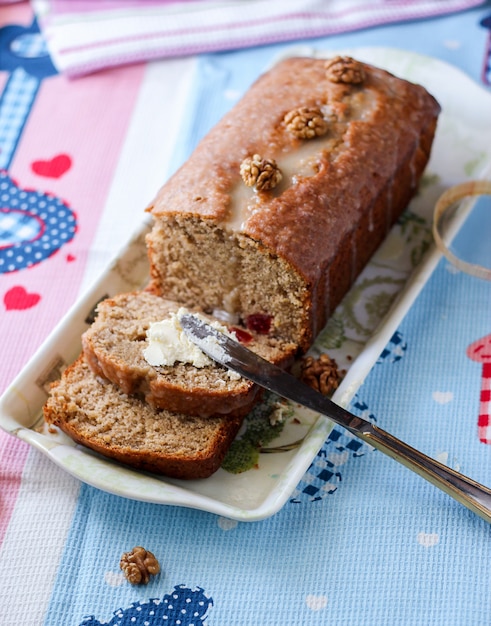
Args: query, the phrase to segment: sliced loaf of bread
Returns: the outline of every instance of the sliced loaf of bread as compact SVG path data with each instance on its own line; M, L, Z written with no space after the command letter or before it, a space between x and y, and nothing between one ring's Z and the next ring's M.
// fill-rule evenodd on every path
M138 469L182 479L206 478L217 470L240 427L243 418L236 416L218 416L203 418L162 410L156 410L135 397L127 395L109 381L96 376L82 355L78 360L66 369L60 380L53 385L50 397L44 407L44 416L47 423L57 426L75 441L105 456Z
M147 332L152 324L164 320L178 311L179 305L147 291L142 291L117 295L98 304L96 320L81 338L85 357L94 372L116 384L124 393L140 396L151 406L203 417L216 414L227 414L244 415L249 412L259 397L259 388L249 381L212 362L202 367L179 361L166 365L155 366L148 363L145 357L145 350L148 346ZM293 360L297 347L291 343L283 342L267 334L231 326L230 331L236 330L238 338L247 342L247 347L272 362L285 366Z
M207 477L218 468L246 413L257 400L257 389L246 381L234 379L215 364L201 368L181 362L170 366L151 366L142 355L149 324L161 320L178 305L212 314L221 310L244 325L236 329L238 339L269 360L285 366L296 353L306 352L330 315L415 193L429 158L440 106L424 88L346 56L325 60L300 57L284 60L260 77L245 96L201 142L187 162L166 183L148 208L155 221L147 240L153 294L147 291L115 297L101 304L97 320L83 337L84 356L69 368L54 387L45 408L45 418L79 442L107 456L138 468L181 478Z

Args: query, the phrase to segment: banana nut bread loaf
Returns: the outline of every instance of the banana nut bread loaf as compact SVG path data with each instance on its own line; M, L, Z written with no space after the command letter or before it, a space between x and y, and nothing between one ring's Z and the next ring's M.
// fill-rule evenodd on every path
M283 61L259 78L238 104L205 136L189 159L162 188L149 208L155 224L147 239L153 285L157 292L190 308L199 307L208 312L220 310L239 317L245 326L260 328L297 344L302 352L306 350L414 194L428 160L440 107L424 88L345 56L327 60L295 57Z
M249 381L210 361L204 365L177 361L162 365L151 365L145 352L148 347L148 331L151 325L176 316L179 308L178 304L144 290L139 292L121 294L105 300L98 305L96 320L82 336L82 343L86 360L95 373L113 382L126 394L137 394L154 407L203 417L215 414L245 415L250 411L260 395L258 387ZM282 365L287 365L294 359L296 345L282 342L268 335L230 326L230 330L251 349L270 361Z
M45 421L58 427L75 441L107 457L139 469L182 479L206 478L217 470L240 427L243 418L236 416L213 416L205 418L186 415L165 410L156 410L140 400L125 394L113 384L95 375L82 356L64 371L61 379L54 384L44 410Z

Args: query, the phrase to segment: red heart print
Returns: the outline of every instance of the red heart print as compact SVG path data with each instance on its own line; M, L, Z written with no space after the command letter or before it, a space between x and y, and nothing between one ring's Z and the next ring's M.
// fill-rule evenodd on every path
M66 257L66 261L70 263L76 260L76 258L75 256L71 254L67 254Z
M4 303L7 310L23 310L31 308L39 302L41 298L40 294L27 292L25 288L21 286L14 286L5 293L4 298Z
M31 163L32 171L40 176L52 178L59 178L69 170L72 164L72 161L69 155L65 154L59 154L49 160L38 160Z

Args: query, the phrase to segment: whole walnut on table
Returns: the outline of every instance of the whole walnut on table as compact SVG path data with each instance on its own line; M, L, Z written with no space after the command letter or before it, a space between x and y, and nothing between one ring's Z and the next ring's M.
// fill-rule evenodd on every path
M160 571L160 567L156 558L152 552L145 550L142 546L137 546L131 551L123 554L120 560L120 567L128 581L132 584L148 584L151 575L157 575Z

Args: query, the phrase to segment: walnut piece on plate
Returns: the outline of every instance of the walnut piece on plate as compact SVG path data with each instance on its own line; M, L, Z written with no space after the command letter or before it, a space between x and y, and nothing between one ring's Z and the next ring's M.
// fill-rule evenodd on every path
M344 369L340 371L335 360L330 358L327 354L322 354L316 359L311 356L304 358L301 364L300 378L303 382L324 395L329 396L337 389L345 373Z

